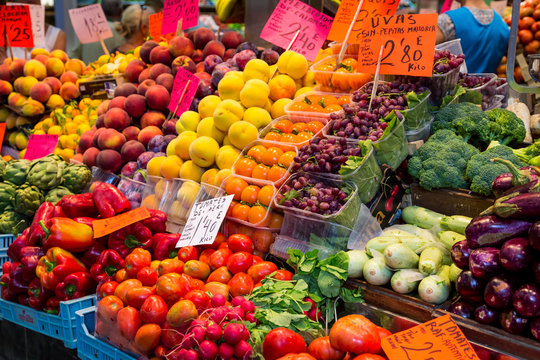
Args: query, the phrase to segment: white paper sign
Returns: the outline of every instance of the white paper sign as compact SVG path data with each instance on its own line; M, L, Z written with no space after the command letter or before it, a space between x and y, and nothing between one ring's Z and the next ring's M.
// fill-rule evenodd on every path
M99 41L97 34L103 39L109 38L113 36L112 32L109 26L103 10L100 4L94 4L82 8L70 9L69 12L70 18L75 32L81 43L90 43Z
M195 246L195 245L212 244L224 219L228 209L233 199L234 195L229 195L222 197L216 198L196 203L193 207L179 240L176 245L177 248L190 245Z
M34 43L34 47L43 47L45 44L45 10L44 6L28 4L23 4L29 6L30 13L32 25L32 30ZM21 3L6 2L6 5L11 6L17 5L21 5Z

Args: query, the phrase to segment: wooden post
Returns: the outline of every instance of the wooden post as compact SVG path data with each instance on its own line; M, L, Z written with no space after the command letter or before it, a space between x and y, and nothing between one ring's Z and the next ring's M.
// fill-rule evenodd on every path
M370 102L369 103L368 112L371 112L372 103L373 99L376 95L378 86L379 78L380 65L382 57L383 51L383 45L381 45L380 52L378 59L375 76L374 79L373 84L373 88L371 94Z
M289 51L296 40L300 32L300 30L298 30L295 34L291 41L287 47L285 51ZM272 74L269 79L270 80L274 77L278 69L276 63L276 66Z
M182 18L178 21L177 25L176 36L183 36L182 23L183 25L183 20Z
M364 0L361 0L358 5L356 12L352 21L349 27L346 35L343 41L341 49L339 53L338 58L336 62L336 66L334 70L335 71L338 69L339 65L343 59L347 47L347 43L351 34L352 30L355 25L356 22L359 15L359 13L363 4Z
M101 37L99 33L99 31L95 30L95 33L105 54L110 57L110 53L107 48L106 45Z

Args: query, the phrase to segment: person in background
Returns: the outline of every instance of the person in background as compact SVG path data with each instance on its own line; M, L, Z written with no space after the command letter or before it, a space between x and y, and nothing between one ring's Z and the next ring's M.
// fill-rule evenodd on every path
M117 31L123 35L125 39L125 43L121 45L113 51L118 51L122 53L128 52L143 44L145 40L149 35L149 16L156 12L150 7L136 5L132 5L125 9L122 15L121 21L115 24Z
M447 11L439 15L438 20L436 40L436 44L456 39L461 39L461 45L469 73L494 73L502 58L507 52L509 37L509 29L500 16L482 0L457 0L462 6L457 9Z
M109 38L103 39L108 50L112 53L111 50L116 48L123 44L125 40L121 34L116 29L115 22L120 20L122 14L123 4L123 0L102 0L101 4L107 19L108 24L111 29L113 36ZM80 59L87 64L91 63L98 59L101 56L105 54L99 42L83 44L77 39L77 45L69 53L70 57L74 57Z

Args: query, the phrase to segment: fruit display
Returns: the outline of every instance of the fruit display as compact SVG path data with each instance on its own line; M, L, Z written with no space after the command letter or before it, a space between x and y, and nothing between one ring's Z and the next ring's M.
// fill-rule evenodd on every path
M356 70L358 62L357 63L356 57L346 56L337 67L335 62L339 59L337 55L333 55L319 61L313 65L311 69L314 73L315 79L320 86L318 90L329 92L345 92L349 93L359 88L372 79L372 75L357 72Z
M526 54L532 54L537 53L540 48L540 21L540 12L536 11L540 9L540 7L537 1L533 0L528 0L520 3L519 21L518 28L519 29L518 34L519 43L523 45L523 49ZM504 19L509 26L511 25L511 12Z
M284 116L274 120L265 128L259 132L258 138L266 140L291 144L298 147L308 144L311 139L321 135L321 132L326 122L317 120L313 120L306 122L288 116Z
M489 110L497 105L498 102L502 102L502 98L494 97L497 93L497 80L495 74L467 74L461 73L458 81L458 85L466 89L466 93L460 96L460 100L477 104L481 104L483 110ZM499 86L503 84L499 82Z
M284 108L292 120L310 120L315 118L328 119L330 113L341 111L344 104L350 103L350 96L337 94L318 92L308 92L310 93L303 94L296 98Z

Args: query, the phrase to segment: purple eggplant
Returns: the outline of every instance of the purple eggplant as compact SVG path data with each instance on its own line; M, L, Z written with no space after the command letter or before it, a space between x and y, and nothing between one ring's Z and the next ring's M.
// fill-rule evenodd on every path
M467 270L468 268L469 258L471 250L468 245L467 240L463 240L454 244L451 249L451 256L452 260L456 266L463 270Z
M483 294L485 283L486 282L475 277L469 269L465 271L461 272L457 279L456 283L456 287L458 292L465 300L473 302L483 302Z
M503 219L493 215L475 217L466 228L465 233L469 247L474 249L484 246L495 246L501 244L505 241L528 231L532 224L528 221L512 219Z
M474 313L474 309L475 309L473 305L465 301L461 300L459 300L451 305L448 311L454 314L456 314L465 318L470 319L472 318Z
M530 321L530 330L533 337L538 341L540 341L540 317L536 317Z
M497 323L499 319L499 315L498 311L484 304L479 306L474 310L474 316L475 320L482 324L493 325Z
M514 187L511 188L506 191L502 194L500 195L504 196L509 195L513 193L521 193L519 194L527 193L540 192L540 183L538 179L536 179L528 183Z
M500 175L493 181L492 185L492 189L495 194L509 190L510 188L526 184L536 179L537 179L537 173L533 168L529 167L524 167L519 169L511 162L507 160L499 158L495 158L491 160L504 165L510 170L510 173L505 173Z
M524 332L527 328L528 324L528 319L519 315L517 312L509 308L500 314L499 319L500 324L504 330L510 333L515 334L520 334Z
M528 317L539 316L540 314L540 289L535 285L531 284L527 284L522 286L514 292L513 297L513 304L514 308L520 315Z
M469 258L469 268L475 277L480 278L488 278L495 275L500 273L502 270L499 260L499 249L491 247L484 247L472 251Z
M540 261L538 260L534 262L533 263L532 268L532 272L536 283L540 284Z
M529 243L535 250L539 250L540 252L540 221L534 223L529 230L528 236L529 242Z
M522 194L518 193L514 193L497 199L492 208L493 213L503 218L526 219L536 219L540 217L540 192L535 192L533 193L526 193Z
M501 266L505 269L512 272L518 272L527 269L530 265L533 259L533 251L529 244L528 240L525 238L515 238L506 241L502 246L500 250L499 257Z
M500 276L495 276L488 281L484 289L484 300L487 305L495 309L504 309L510 305L512 301L513 287L511 281Z

